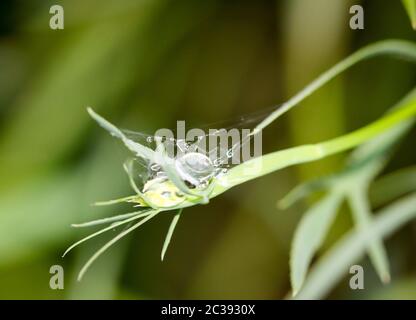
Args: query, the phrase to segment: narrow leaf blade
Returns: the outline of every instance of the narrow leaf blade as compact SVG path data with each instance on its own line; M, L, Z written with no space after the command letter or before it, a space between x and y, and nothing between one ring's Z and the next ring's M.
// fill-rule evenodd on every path
M416 218L416 194L411 194L387 207L377 214L365 232L358 230L352 230L339 241L320 259L310 273L302 289L296 297L298 299L319 299L325 296L348 271L350 267L362 256L367 248L369 243L375 239L385 238L410 221Z
M180 210L173 218L168 230L163 246L161 254L161 261L163 261L168 247L171 241L172 236L176 226L178 222L181 215L182 210Z
M416 0L402 0L402 2L408 14L412 24L413 29L415 29L416 31Z
M372 220L372 216L370 210L370 206L368 202L366 192L359 188L354 191L348 196L352 211L355 222L358 229L366 232L367 229ZM376 271L383 283L388 283L390 280L389 264L385 247L380 239L374 239L369 243L368 252L369 256L372 263Z
M111 123L102 117L92 110L92 108L88 107L87 110L91 117L102 127L106 130L113 136L118 138L123 141L126 147L140 157L147 160L152 161L154 160L154 151L151 149L126 137L121 130Z
M336 213L342 199L342 194L334 192L328 195L313 206L307 211L301 220L296 230L292 246L290 262L291 280L293 295L296 295L303 283L311 261L317 250L319 249L323 242L336 215Z

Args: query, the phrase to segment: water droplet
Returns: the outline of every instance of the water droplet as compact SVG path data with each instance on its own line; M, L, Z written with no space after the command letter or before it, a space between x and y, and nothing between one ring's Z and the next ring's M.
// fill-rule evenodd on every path
M164 191L161 193L162 197L167 198L169 198L171 196L171 192L169 191Z

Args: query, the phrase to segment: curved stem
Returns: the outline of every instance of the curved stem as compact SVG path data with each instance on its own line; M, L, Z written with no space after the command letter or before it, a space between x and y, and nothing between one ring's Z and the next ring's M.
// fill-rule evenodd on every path
M265 119L254 128L252 134L254 134L262 130L269 125L279 117L291 109L313 93L315 91L327 83L341 73L357 63L375 56L382 55L392 55L402 58L416 61L416 44L407 41L399 40L386 40L369 45L357 51L325 72L290 99L273 112Z
M292 165L318 160L336 153L348 150L365 142L377 135L405 120L409 119L416 114L416 99L412 99L405 104L398 110L390 113L376 121L362 128L348 134L320 143L300 146L275 152L250 160L231 169L225 176L218 180L211 197L214 197L237 185L253 179Z

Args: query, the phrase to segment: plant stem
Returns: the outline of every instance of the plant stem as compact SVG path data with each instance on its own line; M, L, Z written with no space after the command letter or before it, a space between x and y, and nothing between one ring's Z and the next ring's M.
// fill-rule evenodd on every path
M318 89L341 73L357 63L372 57L380 55L392 55L416 61L416 45L413 43L401 40L386 40L369 45L359 50L348 57L331 68L316 79L294 96L273 112L253 129L253 135L265 128L282 115L291 109Z
M214 197L237 185L253 179L286 167L292 165L318 160L336 153L350 149L363 143L371 139L375 136L412 117L416 114L416 99L412 99L406 103L403 107L394 112L389 113L385 116L374 122L360 129L348 134L332 139L328 141L316 144L300 146L275 152L250 160L233 168L223 177L219 180L210 197Z

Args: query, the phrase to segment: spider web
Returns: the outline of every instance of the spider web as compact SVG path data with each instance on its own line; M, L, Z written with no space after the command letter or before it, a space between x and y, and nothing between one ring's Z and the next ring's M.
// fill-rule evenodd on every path
M241 116L204 125L197 128L204 132L193 139L180 139L162 136L157 136L135 131L123 129L121 131L130 139L156 151L158 140L162 142L165 150L168 150L168 156L172 158L191 152L196 152L204 154L211 159L215 169L215 176L226 173L228 169L239 163L233 162L233 159L241 158L240 154L243 146L249 143L253 136L251 135L243 135L242 130L246 130L246 133L251 133L254 128L273 111L276 110L276 106L270 108L264 109ZM134 157L127 160L132 162L132 173L137 184L142 187L145 182L158 176L163 176L164 174L159 165L155 163L151 163L145 159ZM237 142L233 141L229 144L229 139L227 135L226 145L223 136L221 140L221 134L226 134L231 130L238 130L240 134ZM172 130L174 137L178 136L176 130ZM188 132L192 129L196 128L187 128ZM218 142L213 145L212 141Z

